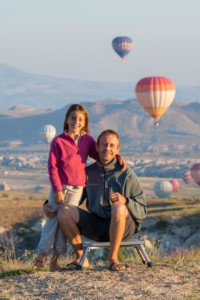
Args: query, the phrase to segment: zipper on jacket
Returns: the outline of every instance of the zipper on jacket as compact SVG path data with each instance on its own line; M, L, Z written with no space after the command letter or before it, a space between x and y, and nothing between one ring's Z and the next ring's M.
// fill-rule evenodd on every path
M108 180L106 178L106 172L104 168L104 198L103 200L104 206L109 207L107 206L111 206L110 194L112 193L112 189L108 182Z
M108 206L108 204L106 200L106 173L104 168L103 170L103 185L104 191L103 196L104 194L103 199L103 206Z

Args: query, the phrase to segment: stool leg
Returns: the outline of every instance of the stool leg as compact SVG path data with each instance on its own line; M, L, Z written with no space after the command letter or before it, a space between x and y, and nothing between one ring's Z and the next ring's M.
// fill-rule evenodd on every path
M142 262L147 264L148 267L152 267L152 263L149 258L146 252L144 245L138 245L140 246L136 246L138 247L136 248L139 254L142 259Z
M142 263L146 264L145 263L145 257L144 257L142 252L140 248L140 246L137 246L135 247L142 260Z
M81 270L82 268L82 266L87 256L91 249L90 247L85 247L83 250L83 254L78 265L77 266L77 270Z

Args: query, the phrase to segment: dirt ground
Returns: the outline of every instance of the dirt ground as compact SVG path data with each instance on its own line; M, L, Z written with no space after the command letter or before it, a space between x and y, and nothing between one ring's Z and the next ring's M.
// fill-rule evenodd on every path
M80 271L47 272L41 271L34 274L11 277L0 280L0 299L25 300L47 299L87 300L149 300L155 299L162 300L173 300L186 299L195 300L200 299L200 266L192 262L184 265L178 264L174 265L160 262L155 264L151 269L141 264L132 265L127 271L114 272L110 271L104 266L95 267L91 269L87 269Z

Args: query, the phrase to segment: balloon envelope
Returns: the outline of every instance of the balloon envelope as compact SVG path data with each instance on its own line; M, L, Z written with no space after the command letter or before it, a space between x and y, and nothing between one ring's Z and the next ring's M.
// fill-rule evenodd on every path
M39 134L42 139L47 143L49 144L55 136L56 134L56 128L52 125L48 124L46 125L45 125L40 129Z
M172 184L168 181L159 181L155 183L154 187L154 191L155 195L159 198L169 198L171 195L173 191L173 189Z
M158 77L151 76L153 77L147 77L142 79L136 84L135 91L136 97L139 102L144 109L148 112L150 116L154 118L156 121L155 125L158 125L158 122L161 117L167 110L171 104L174 99L175 93L175 86L172 80L166 77Z
M120 36L115 38L114 38L112 42L112 46L115 52L123 59L124 59L126 55L128 55L130 51L131 51L133 47L133 43L132 39L126 36Z
M200 185L200 163L196 163L191 167L190 172L192 177L195 182L199 185Z
M179 184L179 182L177 180L173 179L174 180L170 180L170 184L171 183L173 188L173 192L178 192Z

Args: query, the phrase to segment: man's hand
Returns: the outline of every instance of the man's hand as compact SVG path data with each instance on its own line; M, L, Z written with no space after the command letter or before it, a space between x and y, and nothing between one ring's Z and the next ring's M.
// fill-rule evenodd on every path
M125 203L127 202L125 197L119 193L117 192L113 193L110 194L110 199L112 203L119 202L123 204L127 204Z
M44 204L43 207L43 211L46 216L50 218L56 217L55 216L57 213L58 212L52 209L52 205L51 205L47 203L48 204Z

